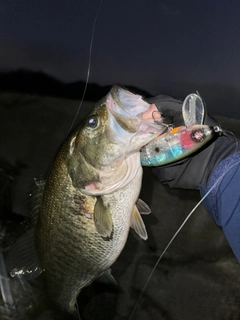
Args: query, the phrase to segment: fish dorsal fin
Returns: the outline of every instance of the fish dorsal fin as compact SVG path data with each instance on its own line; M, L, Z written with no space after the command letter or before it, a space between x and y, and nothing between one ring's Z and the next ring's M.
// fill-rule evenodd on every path
M109 205L106 203L104 203L103 199L100 195L97 199L94 209L94 221L97 232L103 237L110 237L112 233L113 227L112 218Z
M117 286L117 282L111 273L111 269L110 268L106 270L97 280L97 281L108 284L113 284L111 285Z
M149 214L151 213L151 209L150 208L144 201L139 198L137 201L136 205L140 214L145 215Z
M30 208L32 220L31 222L33 227L34 225L35 227L37 220L37 218L39 214L42 200L43 193L46 181L44 180L42 176L41 176L37 178L34 178L34 184L32 190L33 190L30 194Z
M43 272L42 268L40 267L40 263L37 254L35 246L34 237L34 227L28 231L19 238L12 246L7 257L7 268L9 273L13 277L17 275L21 275L27 281L31 280L35 278Z
M145 225L143 221L136 205L135 204L133 211L132 210L131 222L131 226L135 231L142 239L146 240L148 237Z

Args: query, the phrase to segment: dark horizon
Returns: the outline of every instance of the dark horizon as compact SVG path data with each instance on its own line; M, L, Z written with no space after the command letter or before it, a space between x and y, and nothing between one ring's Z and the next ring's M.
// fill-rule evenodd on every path
M11 92L30 93L60 97L81 100L84 90L86 82L85 80L79 80L72 82L65 82L55 77L43 72L39 71L28 70L21 68L15 71L3 72L0 69L0 92ZM213 115L225 116L229 118L240 119L240 88L225 84L184 82L165 84L162 90L159 94L164 94L169 95L175 98L179 98L184 99L189 93L198 91L206 103L208 112ZM117 84L123 86L132 91L141 95L146 98L154 96L152 92L149 92L140 87L123 83L118 83L103 85L97 83L89 82L84 99L90 101L96 101L100 99L108 93L112 85Z

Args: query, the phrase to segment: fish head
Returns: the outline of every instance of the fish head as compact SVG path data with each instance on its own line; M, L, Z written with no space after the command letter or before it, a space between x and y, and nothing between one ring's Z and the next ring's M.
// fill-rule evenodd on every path
M108 94L96 104L92 112L87 118L73 133L68 140L67 145L67 167L74 186L80 189L81 192L91 195L101 195L110 193L121 188L129 182L135 175L140 166L140 148L162 133L165 129L165 127L155 123L153 119L147 120L142 120L141 114L150 108L150 104L143 100L141 96L119 87L115 85Z

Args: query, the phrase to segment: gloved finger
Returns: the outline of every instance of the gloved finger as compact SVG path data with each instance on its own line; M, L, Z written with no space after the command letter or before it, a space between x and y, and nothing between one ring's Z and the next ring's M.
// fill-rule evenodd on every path
M163 121L166 123L170 123L174 125L175 126L180 126L184 125L184 120L182 114L182 110L177 110L163 106L162 107L158 107L159 112L161 112L162 118L163 116L165 120Z

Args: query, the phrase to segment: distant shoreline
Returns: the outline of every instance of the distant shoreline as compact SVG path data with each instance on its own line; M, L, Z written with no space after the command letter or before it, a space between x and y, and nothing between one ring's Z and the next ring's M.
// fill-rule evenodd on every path
M61 97L70 99L74 99L81 100L83 94L85 86L85 81L80 81L69 83L65 83L50 76L42 72L38 72L21 69L16 71L4 72L0 72L0 92L12 92L45 95L56 97ZM96 101L102 98L110 91L111 85L104 86L94 83L89 83L87 87L86 93L84 99L88 101ZM134 92L142 95L145 97L150 97L149 93L141 89L137 88L133 86L129 86L121 85Z

